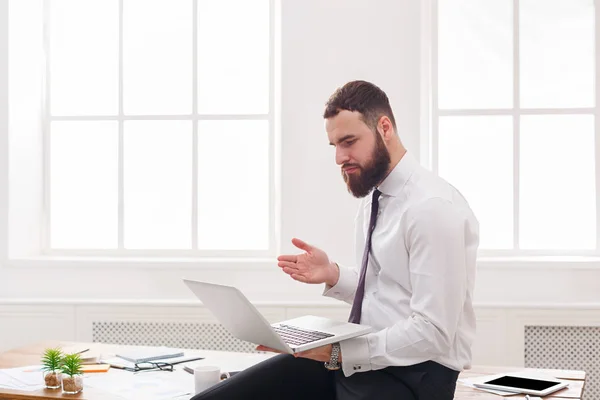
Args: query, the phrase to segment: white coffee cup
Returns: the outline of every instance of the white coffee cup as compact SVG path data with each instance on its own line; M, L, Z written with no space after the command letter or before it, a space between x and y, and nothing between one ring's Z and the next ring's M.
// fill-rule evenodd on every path
M216 366L198 366L194 368L195 392L197 394L205 390L218 383L219 383L221 374L220 367Z

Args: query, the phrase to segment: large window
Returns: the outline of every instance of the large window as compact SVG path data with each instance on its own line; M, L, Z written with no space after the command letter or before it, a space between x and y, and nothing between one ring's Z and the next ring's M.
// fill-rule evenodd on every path
M42 127L44 138L45 224L43 246L49 254L158 255L268 255L274 248L273 192L274 84L273 75L273 0L46 0L42 2L44 33L44 88ZM11 15L27 16L31 1L11 1Z
M598 142L597 69L595 51L598 34L595 22L596 11L592 0L432 0L431 103L431 167L459 189L471 204L480 221L482 255L561 255L596 254L598 250L598 176L600 155Z

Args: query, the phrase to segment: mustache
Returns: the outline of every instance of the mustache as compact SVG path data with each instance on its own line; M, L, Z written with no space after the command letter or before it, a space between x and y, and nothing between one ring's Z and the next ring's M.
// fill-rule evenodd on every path
M360 169L361 168L360 165L356 164L343 164L341 168L343 169L350 168L356 168Z

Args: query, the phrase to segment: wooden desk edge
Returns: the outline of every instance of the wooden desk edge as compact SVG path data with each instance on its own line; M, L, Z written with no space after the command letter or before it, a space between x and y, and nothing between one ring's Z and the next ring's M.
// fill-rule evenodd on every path
M97 343L68 342L56 341L46 341L31 345L13 349L0 353L0 368L8 368L21 366L35 364L34 359L37 359L44 349L50 347L80 345L89 345L91 349L95 348L112 347L120 347L122 346ZM77 395L63 395L60 389L53 390L45 389L34 392L27 392L4 389L0 389L0 399L23 400L32 400L62 398L77 399L77 400L105 398L108 399L113 397L104 392L100 392L90 387L85 387L83 391ZM535 371L540 369L482 365L474 365L469 369L461 372L459 379L467 377L470 375L477 376L501 373L506 373L517 370L521 371L526 370L530 370ZM585 385L586 375L585 371L575 370L547 369L542 369L552 375L560 375L565 371L569 371L570 379L559 378L566 381L582 381L581 397L583 396ZM554 396L544 397L548 399L578 400L578 398L567 398ZM484 394L486 393L472 388L474 396L478 394ZM512 399L524 398L521 396L517 397L511 396ZM8 361L4 360L8 355L13 357L9 357ZM17 362L15 361L22 358L23 362Z

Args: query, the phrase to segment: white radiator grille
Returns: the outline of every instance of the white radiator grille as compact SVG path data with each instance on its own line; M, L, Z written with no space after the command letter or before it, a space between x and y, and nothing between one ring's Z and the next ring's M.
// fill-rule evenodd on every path
M582 370L586 372L586 381L583 400L600 400L600 327L562 326L525 326L525 367L540 368Z
M93 322L93 341L112 344L156 346L164 346L180 348L244 352L255 352L255 345L238 339L229 334L221 325L208 323L184 323L162 322Z

